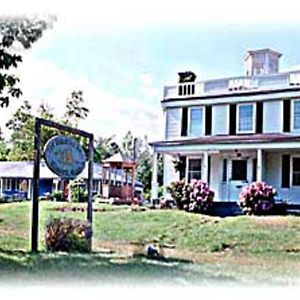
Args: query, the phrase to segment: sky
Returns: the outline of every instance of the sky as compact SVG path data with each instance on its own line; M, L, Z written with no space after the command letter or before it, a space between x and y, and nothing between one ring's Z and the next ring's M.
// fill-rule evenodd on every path
M24 2L11 0L2 11L9 15L35 13L41 14L52 13L58 17L54 24L32 48L23 52L24 60L16 71L20 78L23 98L29 100L35 107L44 102L58 115L62 113L65 101L73 90L81 90L90 112L88 119L80 123L79 127L100 136L108 137L115 135L118 140L130 129L135 136L148 136L149 141L159 140L163 139L164 129L163 115L160 103L163 97L163 86L177 83L177 72L189 70L196 72L197 80L203 80L244 75L244 58L247 50L263 48L271 48L283 54L280 63L280 71L300 68L300 26L297 1L287 0L279 5L274 2L264 1L195 1L191 0L179 1L143 1L125 0L95 1L87 0L79 2L54 0L47 2L28 0ZM9 108L0 109L0 127L5 130L5 124L15 110L21 103L21 99L12 101Z

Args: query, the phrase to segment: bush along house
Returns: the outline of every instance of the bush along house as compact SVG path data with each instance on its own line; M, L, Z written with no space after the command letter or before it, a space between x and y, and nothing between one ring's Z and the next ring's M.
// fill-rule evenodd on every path
M164 178L165 196L167 196L166 188L171 182L185 178L188 182L194 179L201 179L209 184L215 193L215 201L226 202L236 202L244 185L256 181L264 181L278 190L278 197L300 206L300 70L296 71L280 73L279 68L280 53L269 49L262 49L248 52L245 58L245 76L204 81L196 81L196 76L191 72L178 73L180 77L178 85L164 87L164 97L161 102L165 117L165 140L151 143L154 151L152 186L152 199L157 199L158 195L157 174L157 154L163 154L164 160Z

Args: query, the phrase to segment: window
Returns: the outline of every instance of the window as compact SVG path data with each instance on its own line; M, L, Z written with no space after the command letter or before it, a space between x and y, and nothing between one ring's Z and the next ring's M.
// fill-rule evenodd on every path
M222 180L223 182L227 182L227 159L223 159L223 165Z
M245 181L247 180L247 160L232 160L232 180Z
M293 169L292 178L292 184L298 186L300 185L300 157L294 157L292 160L292 171Z
M300 100L298 100L293 102L293 129L296 130L300 130Z
M201 159L189 159L188 170L188 182L189 182L193 179L201 179Z
M10 191L12 190L12 179L4 179L3 182L3 190Z
M190 108L190 113L189 132L189 136L202 136L203 134L203 108Z
M239 105L238 106L238 115L237 124L238 132L241 133L254 133L254 105L252 104L241 104Z

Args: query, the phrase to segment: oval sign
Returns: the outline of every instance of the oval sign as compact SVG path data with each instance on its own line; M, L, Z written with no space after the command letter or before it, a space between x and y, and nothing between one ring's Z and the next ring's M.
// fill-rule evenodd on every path
M83 171L85 167L86 156L81 146L75 139L65 136L60 135L52 138L46 143L44 150L44 155L45 161L50 170L60 177L67 179L73 179Z

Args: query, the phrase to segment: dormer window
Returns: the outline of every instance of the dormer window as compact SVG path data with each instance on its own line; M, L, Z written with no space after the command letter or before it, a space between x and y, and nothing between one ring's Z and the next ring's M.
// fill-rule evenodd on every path
M204 128L203 123L204 125L204 119L203 114L204 116L204 111L203 107L194 107L189 109L189 126L188 130L189 136L195 137L204 135Z
M238 111L237 112L237 132L240 133L254 133L255 131L254 125L255 123L254 116L255 118L255 108L254 104L239 104L237 107Z

